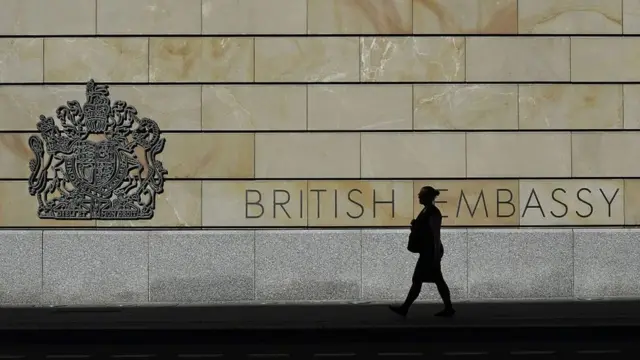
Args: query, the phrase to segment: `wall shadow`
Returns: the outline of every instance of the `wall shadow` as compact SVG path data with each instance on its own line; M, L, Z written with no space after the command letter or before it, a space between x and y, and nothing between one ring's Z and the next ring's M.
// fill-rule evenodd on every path
M312 280L308 281L294 280L290 282L280 284L271 287L259 286L256 292L256 296L257 300L285 301L288 300L293 301L308 300L312 301L331 300L335 301L342 300L359 300L361 297L361 286L360 282L352 281L318 281Z
M157 302L198 303L229 301L245 301L254 300L254 282L253 277L245 276L219 276L216 278L165 278L151 281L150 286L150 302Z

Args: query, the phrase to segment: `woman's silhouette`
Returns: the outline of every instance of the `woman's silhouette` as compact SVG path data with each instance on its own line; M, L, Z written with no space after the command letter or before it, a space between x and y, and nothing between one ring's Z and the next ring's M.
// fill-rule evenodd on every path
M441 262L444 252L440 236L442 217L440 210L435 205L435 200L440 192L429 186L424 186L418 194L419 201L424 207L418 216L411 223L411 232L409 240L408 250L420 254L413 274L412 285L405 301L401 306L390 306L391 310L405 317L410 307L420 294L423 283L435 283L439 293L445 305L445 309L434 315L447 317L454 316L455 311L452 306L449 289L443 277L441 269Z

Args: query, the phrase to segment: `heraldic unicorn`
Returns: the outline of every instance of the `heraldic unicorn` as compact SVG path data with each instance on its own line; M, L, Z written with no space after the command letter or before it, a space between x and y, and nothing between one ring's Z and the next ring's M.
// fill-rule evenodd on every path
M165 142L155 121L137 116L137 110L123 101L115 101L111 104L108 85L98 85L91 79L86 86L86 102L83 106L77 101L69 101L55 111L61 127L57 125L53 118L40 115L37 125L41 137L34 135L29 138L28 143L36 157L28 162L31 173L29 180L29 193L38 200L38 216L43 219L118 219L122 220L149 219L153 217L156 195L163 192L164 177L167 173L162 164L156 157L163 150Z

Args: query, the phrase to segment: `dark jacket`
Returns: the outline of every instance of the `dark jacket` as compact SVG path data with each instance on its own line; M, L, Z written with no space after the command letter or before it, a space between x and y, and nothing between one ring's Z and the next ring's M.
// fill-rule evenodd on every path
M442 215L440 211L436 206L431 205L424 208L412 223L410 232L408 250L415 253L419 253L421 258L432 259L436 261L440 261L443 255L444 250L441 242L440 235L442 220Z

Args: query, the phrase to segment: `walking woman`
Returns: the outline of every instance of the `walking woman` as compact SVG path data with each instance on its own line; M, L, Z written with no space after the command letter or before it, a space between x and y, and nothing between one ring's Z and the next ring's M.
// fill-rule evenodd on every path
M420 294L423 283L435 283L445 306L444 310L435 314L435 316L450 317L456 314L451 302L450 291L444 279L441 269L441 261L444 254L444 250L441 240L440 233L442 221L442 214L435 204L439 191L430 186L424 186L418 194L419 201L424 207L418 216L411 223L411 232L409 238L408 251L420 254L413 274L412 285L405 301L401 306L389 306L392 311L402 316L406 316L410 307Z

